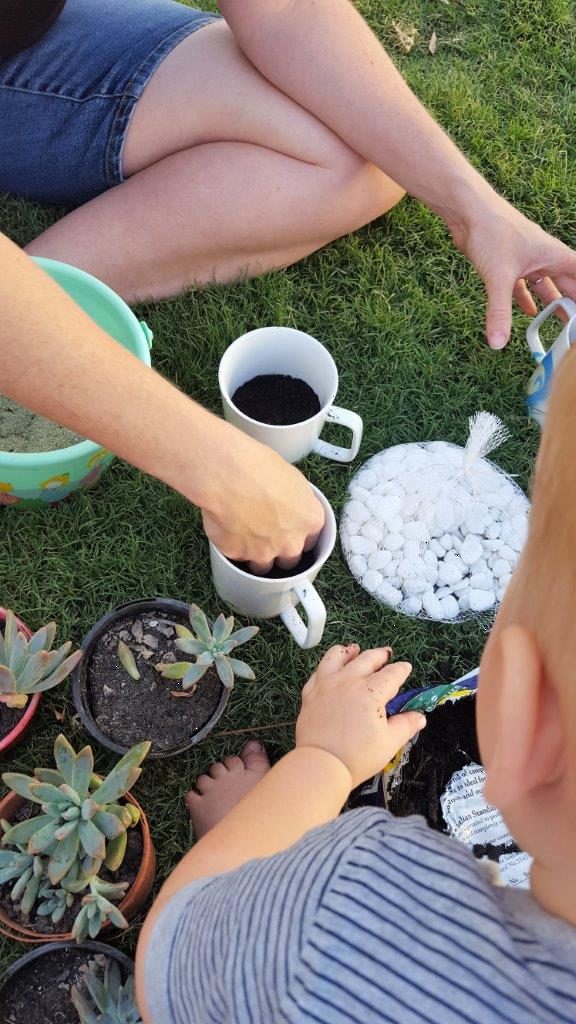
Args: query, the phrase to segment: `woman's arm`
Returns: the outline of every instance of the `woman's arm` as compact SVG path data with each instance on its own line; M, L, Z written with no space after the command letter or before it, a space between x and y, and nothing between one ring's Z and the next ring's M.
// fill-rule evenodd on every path
M502 199L473 168L412 93L372 32L349 0L220 0L220 8L243 52L267 79L319 118L359 154L382 169L412 195L426 203L446 221L456 245L464 251L484 281L488 295L487 333L491 345L496 348L505 344L510 334L512 293L526 313L533 315L537 310L522 278L546 278L535 290L545 303L557 294L549 276L561 291L576 298L576 254L533 224Z
M206 532L227 555L265 565L276 557L294 557L321 527L324 513L303 476L274 453L198 405L103 332L50 278L4 236L0 235L0 391L27 407L95 441L173 487L203 510Z

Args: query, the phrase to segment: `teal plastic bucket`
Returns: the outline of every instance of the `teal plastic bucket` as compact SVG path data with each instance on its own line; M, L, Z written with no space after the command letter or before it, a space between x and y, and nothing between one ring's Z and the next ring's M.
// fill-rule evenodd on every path
M25 507L58 503L74 491L94 485L115 457L111 452L91 441L87 440L65 448L43 453L12 453L0 451L0 505ZM140 322L124 301L111 289L94 277L70 265L44 258L33 258L100 327L147 365L151 366L152 333L144 322Z

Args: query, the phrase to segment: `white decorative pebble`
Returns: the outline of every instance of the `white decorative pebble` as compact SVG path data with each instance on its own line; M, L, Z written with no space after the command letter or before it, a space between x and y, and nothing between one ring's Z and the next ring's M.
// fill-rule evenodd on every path
M473 589L491 591L494 589L494 576L490 573L486 572L484 573L476 573L470 576L470 585Z
M412 596L405 599L402 603L401 607L404 612L409 615L419 615L422 609L422 600L418 597Z
M446 619L450 620L457 617L460 611L459 604L455 597L451 595L447 595L440 600L443 616Z
M429 536L429 531L426 525L420 521L416 520L406 522L402 531L405 537L409 540L426 541Z
M372 540L378 541L382 540L384 531L383 525L374 520L372 519L360 527L360 534Z
M488 525L486 529L485 534L488 539L497 539L500 535L501 529L501 525L498 521L493 521Z
M428 589L430 585L429 582L425 576L415 576L403 579L402 582L404 593L409 596L421 594Z
M469 589L459 595L458 600L459 607L460 613L464 613L470 611L470 606Z
M397 578L398 561L392 559L383 569L383 573L386 577L391 578Z
M377 550L368 555L368 566L374 570L380 570L386 567L392 560L392 556L391 552L383 550Z
M484 590L478 590L470 588L469 595L470 609L475 612L481 612L490 609L494 604L496 599L494 593Z
M442 537L441 535L439 542L442 547L446 551L450 550L453 546L453 539L451 534L445 533Z
M443 558L445 552L444 548L437 538L430 541L429 549L439 558Z
M429 548L424 553L422 557L426 565L433 567L437 567L438 563L438 558L434 551Z
M396 515L391 518L387 523L388 532L393 533L403 533L404 519L400 515Z
M393 552L403 547L404 542L404 538L401 534L397 533L397 534L392 533L387 535L384 540L384 544L386 549Z
M367 555L375 551L377 547L377 545L375 541L365 537L359 536L352 536L349 541L349 547L353 554Z
M460 556L467 565L472 565L482 558L483 550L481 543L472 535L468 534L462 545Z
M360 486L369 490L378 483L378 478L375 472L370 469L365 469L359 473L355 480L355 483Z
M368 567L368 562L364 556L357 554L353 554L349 560L349 567L353 574L358 578L362 578Z
M443 611L441 603L434 594L433 592L429 591L423 595L423 607L425 612L431 619L440 620L443 618Z
M499 550L499 554L502 559L508 560L511 564L515 564L517 558L517 554L509 545L503 544Z
M402 509L403 514L408 517L414 516L420 508L421 502L421 498L416 494L407 496L403 502Z
M449 562L440 563L438 574L438 583L442 586L451 586L461 580L463 576L462 571L455 565Z
M388 522L390 519L399 514L402 507L402 503L401 498L394 495L387 495L381 497L378 504L378 515L383 521Z
M371 492L367 489L363 487L355 485L350 490L351 498L360 502L366 504L366 500L370 497Z
M502 558L498 558L500 559L496 559L492 567L494 575L499 578L503 576L508 576L511 571L511 567L510 562Z
M430 586L434 586L436 584L438 577L438 567L426 565L424 575Z
M403 596L401 591L386 581L382 583L376 595L385 603L395 607L401 603Z
M435 591L436 597L440 600L451 595L453 590L449 587L441 587Z
M484 573L488 571L488 564L485 558L480 559L469 567L471 574Z
M406 540L403 550L404 558L411 559L420 558L422 553L422 546L417 540Z
M479 535L483 534L485 527L485 521L483 517L477 513L469 512L466 517L465 524L468 533Z
M363 577L362 583L367 591L374 594L384 582L382 574L376 570L370 568Z
M460 594L469 589L470 581L468 577L463 579L452 585L452 589L455 594Z
M356 500L351 500L346 507L346 514L349 519L358 524L361 524L370 518L370 511L364 504Z

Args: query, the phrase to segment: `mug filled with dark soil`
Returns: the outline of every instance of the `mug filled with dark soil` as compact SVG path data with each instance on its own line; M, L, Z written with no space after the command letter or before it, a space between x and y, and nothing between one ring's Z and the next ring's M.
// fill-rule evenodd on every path
M330 353L317 339L296 329L285 327L268 327L251 331L234 341L223 355L219 368L219 382L225 418L239 429L274 450L290 463L295 463L313 453L335 461L351 462L358 453L363 427L361 418L355 413L334 404L339 384L337 367ZM350 448L332 444L320 439L326 422L337 423L349 430L352 434Z
M304 380L283 374L263 374L255 377L240 386L233 394L232 401L241 412L252 419L262 423L279 426L301 423L320 412L321 404L317 394Z
M222 684L214 667L209 668L194 691L184 691L178 682L164 678L155 666L184 660L175 645L177 624L189 627L189 606L182 602L160 598L138 601L119 607L102 618L83 641L84 656L73 678L74 699L84 726L102 744L117 752L124 752L138 742L150 739L152 746L148 758L174 756L203 739L214 726L224 711L229 692ZM132 652L140 679L132 679L119 659L118 646L121 640Z
M133 964L124 954L103 943L88 941L79 946L75 943L56 943L36 949L19 959L9 970L0 990L0 1021L4 1024L78 1024L79 1018L71 998L72 987L76 986L85 995L83 979L87 972L95 972L101 978L108 960L113 959L117 961L121 970L122 984L133 972Z

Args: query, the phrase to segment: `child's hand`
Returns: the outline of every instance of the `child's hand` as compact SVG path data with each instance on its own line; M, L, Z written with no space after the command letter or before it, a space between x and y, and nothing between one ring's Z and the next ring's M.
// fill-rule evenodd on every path
M296 726L296 747L315 747L330 752L340 759L349 770L353 788L376 774L426 723L425 715L415 712L408 712L387 718L385 708L388 701L396 694L411 672L411 664L403 662L387 665L391 651L389 647L361 652L358 645L332 647L326 654L303 690L301 711Z

